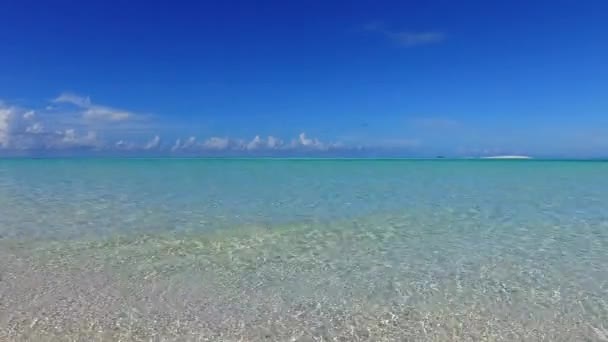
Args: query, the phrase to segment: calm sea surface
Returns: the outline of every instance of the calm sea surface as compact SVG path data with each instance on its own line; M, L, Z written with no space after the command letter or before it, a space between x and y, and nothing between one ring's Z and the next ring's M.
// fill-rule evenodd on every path
M608 163L588 161L388 160L103 159L25 160L0 160L0 340L221 341L608 341Z

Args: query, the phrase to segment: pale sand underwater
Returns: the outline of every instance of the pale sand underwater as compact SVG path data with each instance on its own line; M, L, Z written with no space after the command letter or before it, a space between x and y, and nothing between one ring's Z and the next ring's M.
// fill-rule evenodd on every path
M418 161L42 161L0 161L0 340L15 341L260 341L608 341L608 184L606 163L519 161L424 162Z

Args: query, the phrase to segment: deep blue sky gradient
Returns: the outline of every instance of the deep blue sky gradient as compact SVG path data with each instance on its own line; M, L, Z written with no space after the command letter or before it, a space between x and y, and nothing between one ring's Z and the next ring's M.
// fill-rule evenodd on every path
M304 132L323 141L396 150L401 154L477 155L510 153L558 156L608 156L608 1L125 1L34 1L4 0L0 6L0 100L27 108L42 108L61 93L68 92L90 97L93 102L152 116L157 125L134 140L159 134L169 144L177 138L222 136L244 138L272 135L287 140ZM435 33L442 38L409 46L394 38L403 32L414 34Z

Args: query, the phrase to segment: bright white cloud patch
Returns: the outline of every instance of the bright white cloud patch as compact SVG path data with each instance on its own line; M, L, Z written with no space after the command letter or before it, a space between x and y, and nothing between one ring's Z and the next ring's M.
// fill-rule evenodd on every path
M93 104L89 97L83 97L69 93L64 93L52 101L55 103L63 103L75 105L82 110L82 118L86 120L116 122L124 121L134 117L135 115L131 112L110 107Z
M299 134L298 140L294 140L294 142L292 142L293 147L297 147L299 146L307 148L318 149L325 149L325 144L322 143L322 142L315 138L314 139L308 138L304 132L303 132Z
M33 110L28 110L14 106L9 106L0 102L0 148L8 150L42 150L76 148L94 148L99 147L100 143L94 130L80 130L74 127L68 127L57 124L48 118L44 118Z
M186 140L177 139L170 149L174 153L189 152L229 152L262 153L266 152L270 153L284 151L288 152L307 151L326 151L332 149L345 148L347 147L339 143L324 143L316 138L309 138L305 133L301 133L298 137L292 140L290 144L284 144L283 140L273 136L269 136L264 138L258 135L255 136L249 141L241 139L225 137L211 137L198 143L195 137L191 137Z

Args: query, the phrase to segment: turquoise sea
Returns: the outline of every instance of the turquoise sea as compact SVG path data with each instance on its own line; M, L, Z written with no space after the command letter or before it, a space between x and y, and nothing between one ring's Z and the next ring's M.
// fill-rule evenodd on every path
M161 159L0 159L0 341L448 341L608 341L608 162L594 161L479 160Z

